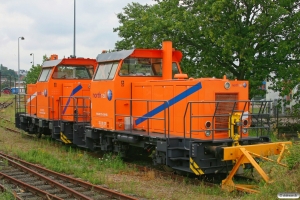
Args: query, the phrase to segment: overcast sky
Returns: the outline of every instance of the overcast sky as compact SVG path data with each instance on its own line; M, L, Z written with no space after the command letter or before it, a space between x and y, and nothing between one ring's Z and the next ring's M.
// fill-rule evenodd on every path
M59 58L67 57L73 54L74 16L74 0L0 0L0 64L16 71L18 70L18 40L19 42L20 69L30 70L32 64L33 58L30 54L34 54L34 64L42 64L42 58L45 53L48 57L52 54L57 54ZM81 57L94 58L104 50L113 49L116 41L120 40L117 34L113 32L113 28L120 26L116 14L124 11L122 10L127 4L132 2L132 0L76 0L76 56ZM134 0L134 2L138 2L143 5L148 4L153 4L153 0ZM25 40L17 39L24 36Z

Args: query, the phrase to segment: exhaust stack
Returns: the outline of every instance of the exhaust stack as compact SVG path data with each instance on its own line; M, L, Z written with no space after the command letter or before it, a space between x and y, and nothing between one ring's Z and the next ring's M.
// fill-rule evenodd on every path
M163 62L162 69L163 79L170 79L174 78L172 76L172 42L170 41L164 41L162 45L163 53Z
M57 54L53 54L50 56L50 60L57 60L58 59L58 55Z

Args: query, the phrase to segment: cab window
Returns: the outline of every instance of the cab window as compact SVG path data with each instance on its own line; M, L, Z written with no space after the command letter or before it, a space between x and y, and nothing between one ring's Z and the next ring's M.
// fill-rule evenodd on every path
M78 66L64 65L60 65L59 67L58 65L54 72L52 77L55 79L91 79L93 75L93 66Z
M179 72L178 68L177 63L173 62L172 65L172 77L174 80L174 75L177 74L179 74Z
M50 74L52 70L52 68L43 68L40 76L38 81L40 82L44 82L48 81L48 80L50 76Z
M162 75L162 59L158 58L160 59L154 58L156 59L150 58L128 58L123 61L119 74L121 76L154 76L161 77ZM174 78L174 75L179 73L177 63L173 62L172 65L172 75Z
M95 75L94 80L102 80L113 79L114 77L119 63L117 62L110 62L106 63L101 63L99 64Z
M122 76L162 76L162 59L144 58L128 58L123 61L121 69L120 68L119 75Z

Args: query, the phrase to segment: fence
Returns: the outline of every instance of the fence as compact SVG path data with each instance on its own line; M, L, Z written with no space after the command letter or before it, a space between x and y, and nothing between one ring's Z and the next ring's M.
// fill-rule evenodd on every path
M288 105L281 101L276 99L277 100L270 101L265 108L262 113L269 114L270 120L270 122L273 126L273 133L279 138L286 139L290 139L292 138L298 140L300 136L300 122L299 115L295 114L297 110L292 106ZM251 105L252 105L250 110L254 113L259 109L254 101Z

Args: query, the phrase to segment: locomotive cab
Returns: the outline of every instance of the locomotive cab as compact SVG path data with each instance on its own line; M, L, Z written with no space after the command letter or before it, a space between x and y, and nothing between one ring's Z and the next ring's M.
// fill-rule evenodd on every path
M164 71L164 61L163 57L164 51L155 49L142 49L126 50L118 52L99 54L97 57L98 67L91 84L92 118L91 127L108 130L125 130L125 120L127 127L128 117L120 116L116 116L115 112L117 108L121 114L129 115L130 100L117 100L120 99L132 99L133 95L132 84L137 82L161 81L167 78L171 80L176 74L180 74L182 73L179 65L182 55L180 51L175 50L171 47L167 50L171 55L169 59L169 63L168 72Z

